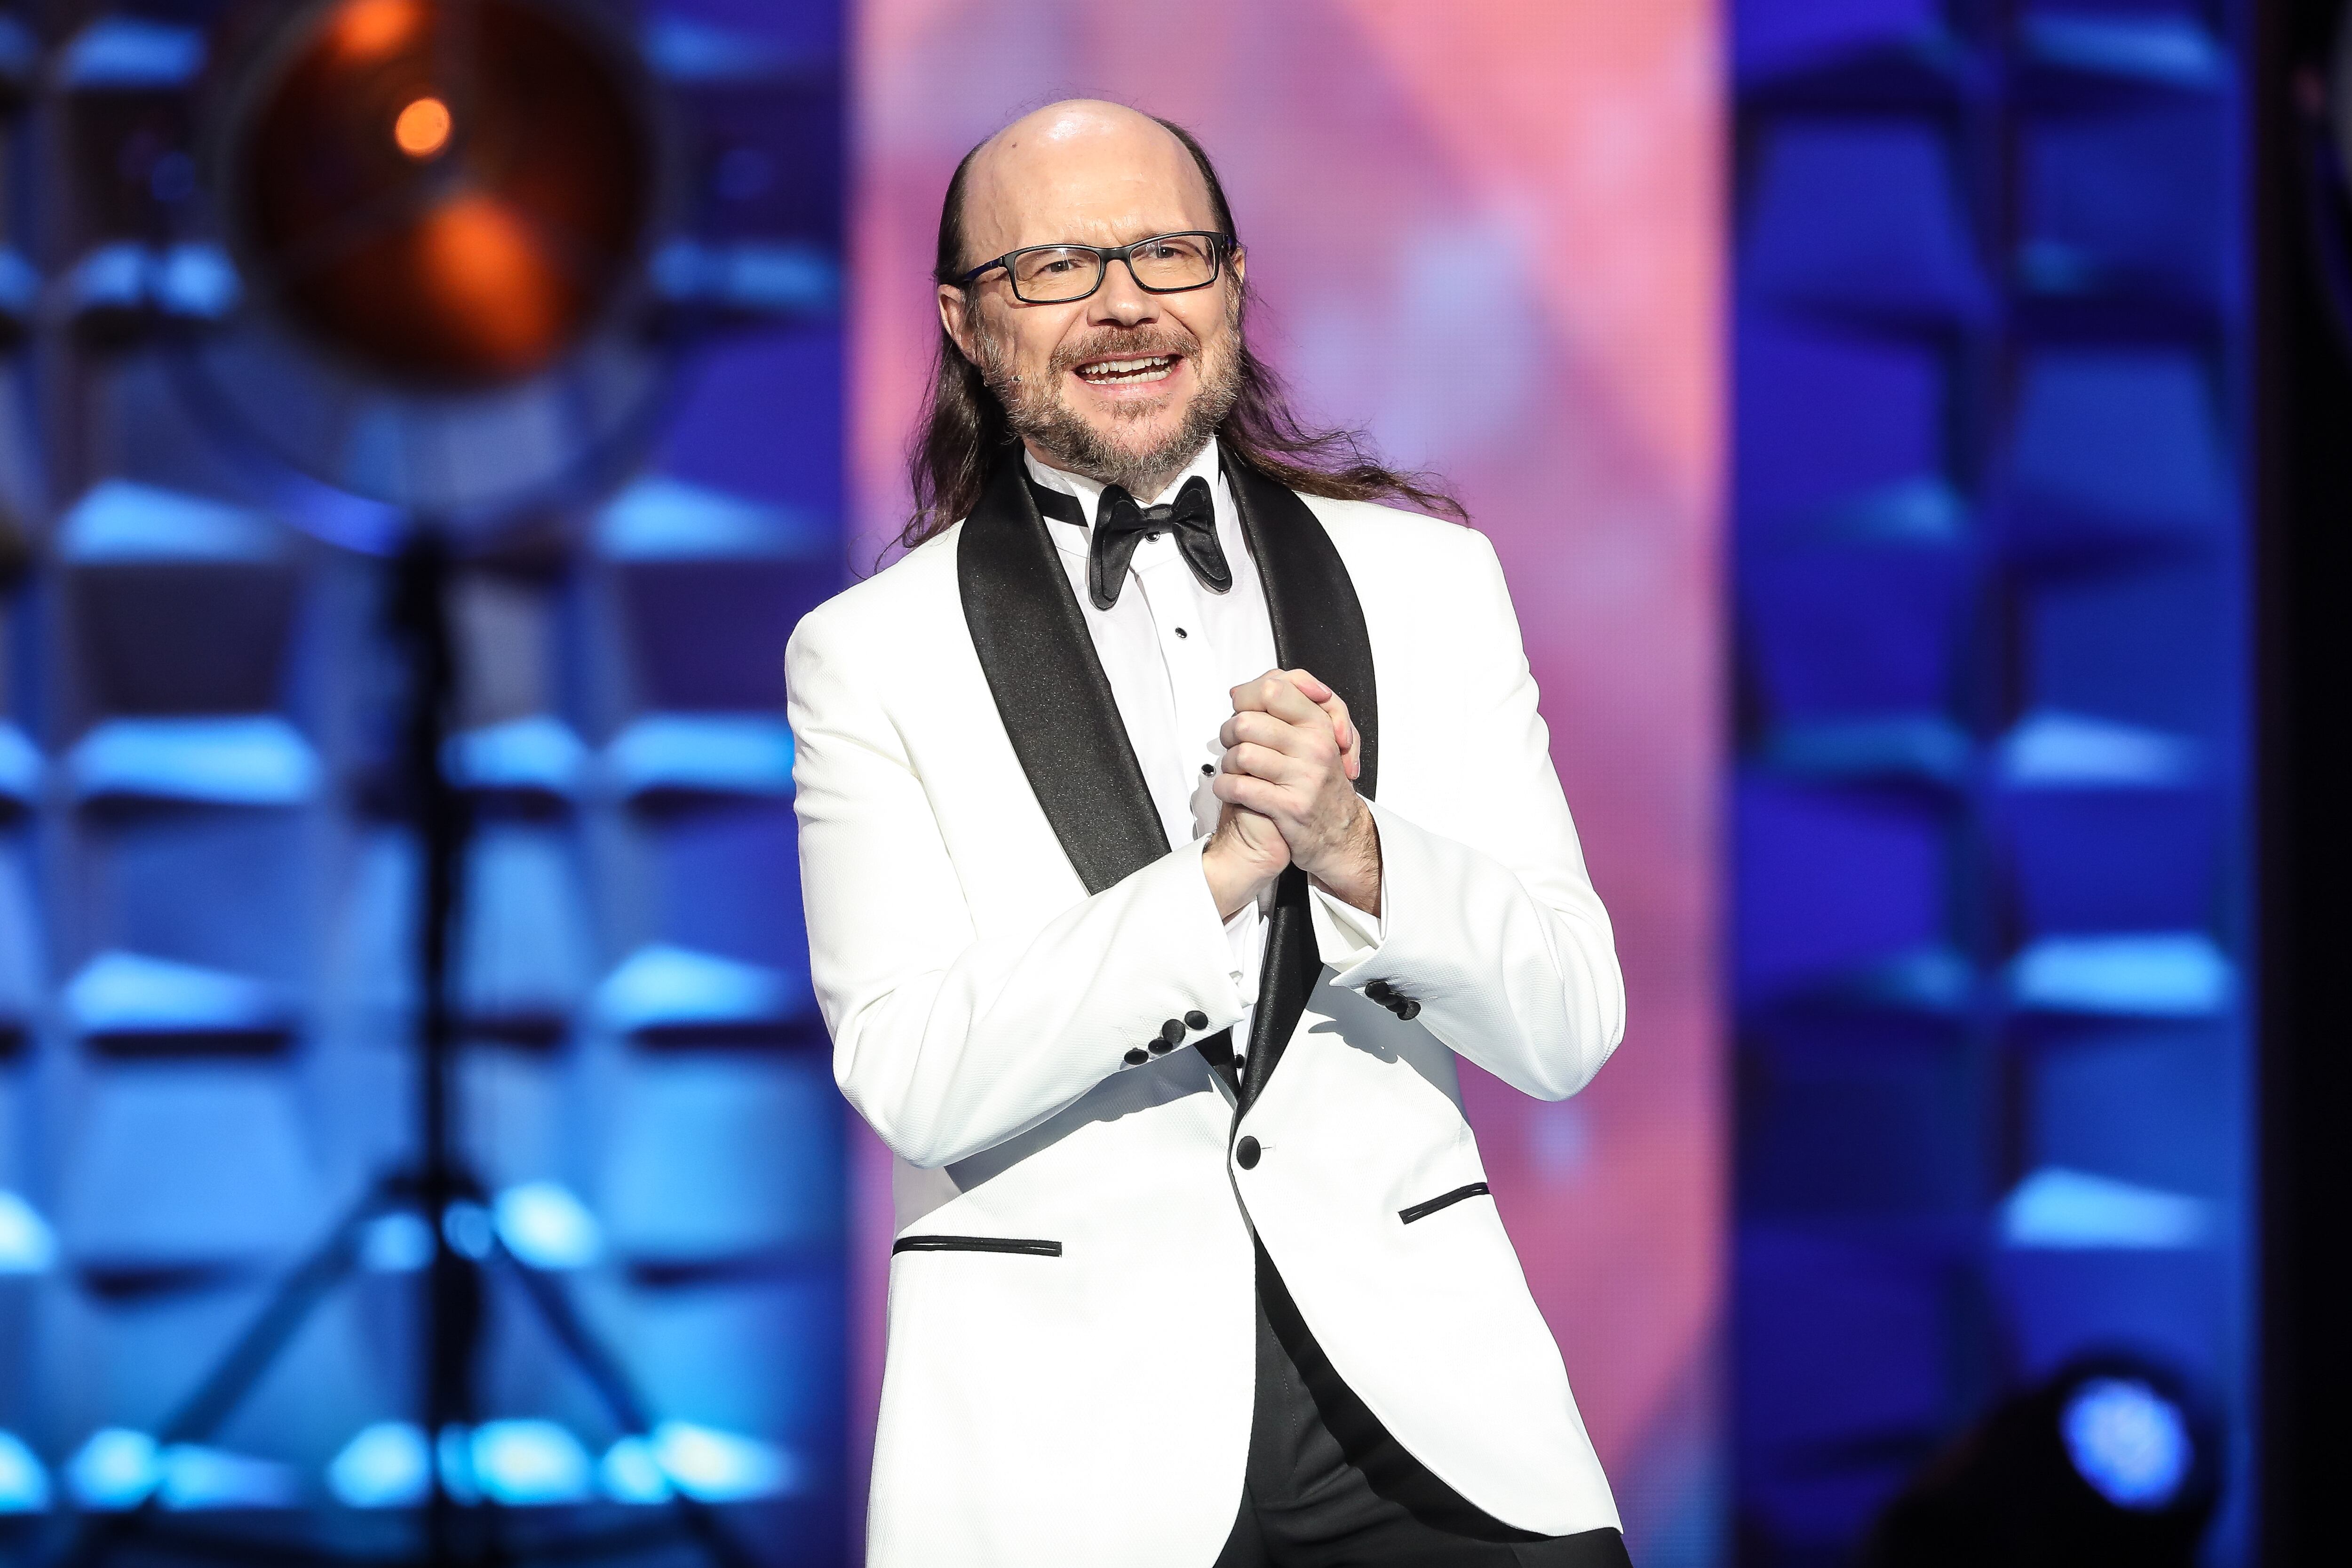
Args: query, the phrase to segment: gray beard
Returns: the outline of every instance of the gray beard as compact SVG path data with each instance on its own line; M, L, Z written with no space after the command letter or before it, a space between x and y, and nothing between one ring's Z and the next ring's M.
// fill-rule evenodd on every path
M1056 360L1042 386L1023 378L1007 363L1003 343L985 331L979 334L981 376L1004 409L1010 428L1058 468L1106 485L1117 484L1139 500L1150 501L1205 447L1237 402L1241 389L1240 353L1226 353L1213 365L1199 352L1197 342L1182 345L1202 383L1177 425L1163 438L1140 450L1118 444L1074 409L1062 394L1060 377L1069 367ZM1137 353L1160 352L1170 345L1137 345Z

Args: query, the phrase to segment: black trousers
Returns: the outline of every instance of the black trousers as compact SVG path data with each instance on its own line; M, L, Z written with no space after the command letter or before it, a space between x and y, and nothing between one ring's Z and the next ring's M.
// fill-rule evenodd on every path
M1255 1398L1244 1497L1235 1525L1214 1568L1632 1568L1621 1534L1610 1528L1549 1539L1505 1525L1464 1499L1414 1458L1341 1380L1308 1331L1263 1247L1257 1250L1258 1317Z

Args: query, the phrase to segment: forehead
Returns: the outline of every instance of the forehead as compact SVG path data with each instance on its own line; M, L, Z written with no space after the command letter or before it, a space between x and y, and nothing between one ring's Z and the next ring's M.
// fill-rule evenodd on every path
M1187 150L1163 127L1132 111L1115 118L1081 116L1037 124L1017 122L977 153L967 177L964 224L968 258L977 260L1025 246L1067 241L1118 245L1154 233L1216 227L1205 182Z

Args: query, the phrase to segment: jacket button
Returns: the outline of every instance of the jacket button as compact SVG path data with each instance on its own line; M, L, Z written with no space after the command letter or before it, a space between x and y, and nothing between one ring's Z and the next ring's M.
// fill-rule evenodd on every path
M1253 1170L1259 1162L1261 1151L1259 1143L1254 1137L1244 1136L1237 1142L1234 1152L1236 1163L1244 1170Z
M1194 1031L1206 1029L1208 1018L1204 1012L1193 1010L1184 1014L1183 1022L1188 1028Z
M1148 1051L1141 1047L1136 1047L1126 1052L1123 1059L1129 1066L1142 1065L1150 1059Z
M1160 1037L1170 1049L1183 1042L1186 1031L1183 1023L1177 1019L1171 1019L1164 1022Z

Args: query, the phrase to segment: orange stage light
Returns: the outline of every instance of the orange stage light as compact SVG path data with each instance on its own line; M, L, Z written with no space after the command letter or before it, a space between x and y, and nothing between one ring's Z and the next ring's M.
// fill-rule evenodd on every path
M537 0L347 0L327 11L268 74L250 84L232 143L230 178L238 257L267 299L309 337L385 379L428 386L478 386L518 380L551 365L594 321L635 261L652 210L653 135L645 92L627 55L560 6Z
M414 100L403 109L394 123L394 138L403 152L415 158L429 158L442 151L449 141L453 121L446 105L436 98L425 97Z
M351 66L412 49L423 35L431 10L425 0L354 0L340 7L320 27L325 46Z

